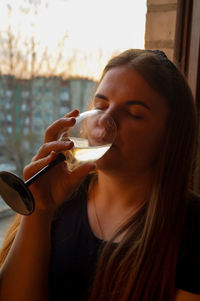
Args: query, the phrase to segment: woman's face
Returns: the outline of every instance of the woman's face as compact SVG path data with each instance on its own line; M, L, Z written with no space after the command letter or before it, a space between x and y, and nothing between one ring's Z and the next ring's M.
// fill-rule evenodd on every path
M153 89L149 85L140 74L127 67L115 67L106 73L97 90L93 102L93 107L102 110L107 114L113 117L117 125L118 130L116 139L112 147L101 159L97 161L97 167L104 170L107 169L124 171L129 173L145 171L152 168L158 155L164 138L168 114L168 107L165 99Z

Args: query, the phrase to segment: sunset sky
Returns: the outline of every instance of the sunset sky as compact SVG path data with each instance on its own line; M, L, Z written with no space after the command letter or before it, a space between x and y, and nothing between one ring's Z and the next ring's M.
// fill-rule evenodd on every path
M48 0L36 0L32 1L18 0L0 0L0 32L5 31L9 23L15 35L20 31L25 40L33 34L38 42L37 51L39 57L46 46L52 55L56 53L59 41L66 35L66 39L62 46L63 61L66 56L71 56L73 63L72 73L84 76L90 76L98 78L100 71L103 67L108 59L114 52L124 50L128 48L144 48L145 21L146 7L146 0ZM39 3L37 14L35 13L34 9L28 10L30 6L27 2ZM9 19L8 15L8 4L12 7ZM74 53L76 53L76 64L73 60ZM19 10L20 5L24 10Z

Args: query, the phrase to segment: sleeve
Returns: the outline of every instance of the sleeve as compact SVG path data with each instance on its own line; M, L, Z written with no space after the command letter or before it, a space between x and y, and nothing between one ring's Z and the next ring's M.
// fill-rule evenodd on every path
M200 295L200 200L197 199L189 201L186 219L184 230L183 238L180 250L177 267L176 276L176 288L181 289L187 291L191 293L198 294Z

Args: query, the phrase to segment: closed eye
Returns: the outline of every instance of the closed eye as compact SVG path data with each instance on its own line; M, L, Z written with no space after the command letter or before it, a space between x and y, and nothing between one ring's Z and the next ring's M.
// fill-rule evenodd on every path
M100 99L94 99L93 103L93 107L96 109L104 110L108 108L108 102L106 100Z
M129 110L127 110L131 117L136 118L134 119L138 119L140 120L145 118L145 112L143 112L143 109L137 106L131 106L127 109Z
M103 110L107 109L107 106L101 105L97 105L99 104L93 106L95 110L96 109Z
M136 119L141 120L145 118L142 116L131 114L132 117Z

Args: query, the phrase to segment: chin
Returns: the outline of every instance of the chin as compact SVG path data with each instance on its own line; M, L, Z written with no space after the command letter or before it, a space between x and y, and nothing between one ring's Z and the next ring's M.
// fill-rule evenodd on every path
M107 153L101 158L95 162L97 167L97 169L102 170L109 170L119 168L119 157L117 160L117 157L112 155L109 152Z

